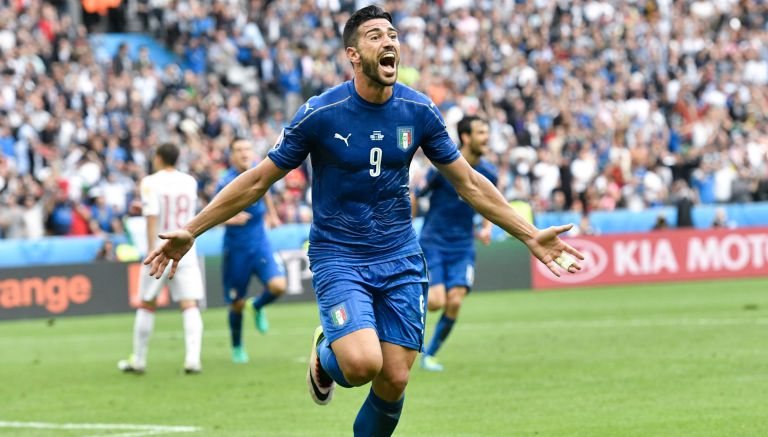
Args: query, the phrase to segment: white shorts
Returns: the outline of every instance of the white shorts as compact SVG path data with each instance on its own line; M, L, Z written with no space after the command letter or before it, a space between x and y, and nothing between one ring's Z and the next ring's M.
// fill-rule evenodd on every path
M164 287L168 286L171 297L173 301L177 302L181 300L202 300L204 296L203 276L196 258L193 262L184 262L180 264L173 278L169 280L167 277L170 271L171 266L170 262L160 279L156 279L149 275L150 266L143 265L140 280L139 296L142 301L151 301L157 298Z

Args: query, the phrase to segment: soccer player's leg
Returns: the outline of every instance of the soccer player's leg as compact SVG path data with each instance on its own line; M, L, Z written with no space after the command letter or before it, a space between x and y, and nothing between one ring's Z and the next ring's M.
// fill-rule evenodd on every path
M445 261L442 255L438 249L425 246L423 249L429 272L429 277L428 310L433 311L441 310L445 307L446 297L445 283L447 274ZM427 348L422 356L419 363L422 368L429 371L439 371L444 370L442 366L432 354L433 348L436 353L438 339L439 323Z
M409 379L410 370L418 353L416 350L385 342L381 342L383 363L381 372L374 378L367 398L358 413L353 427L355 436L390 436L398 424L405 398L404 392Z
M428 302L427 306L429 311L436 311L444 308L446 297L446 292L444 284L445 280L445 271L443 259L439 250L427 245L422 246L428 270L428 278L430 286L428 296Z
M182 314L185 343L185 352L184 367L185 373L190 374L200 373L202 369L201 356L203 329L203 323L198 302L204 298L204 292L200 268L195 257L185 264L180 265L173 280L169 282L169 290L174 301L179 302L180 309Z
M224 300L229 304L228 315L228 326L230 331L232 360L235 363L246 363L250 360L242 342L242 328L243 310L251 273L248 262L248 252L234 252L224 249L222 260L222 277L224 289Z
M427 286L423 260L421 256L414 256L383 264L390 264L389 274L383 269L381 277L398 278L387 286L381 294L374 295L374 307L382 351L382 369L374 379L368 396L357 416L354 426L354 436L388 436L393 433L399 421L405 398L404 394L410 375L410 370L423 343L423 334L425 318L427 294Z
M144 372L146 367L149 343L154 327L156 298L164 287L167 281L166 277L168 269L159 280L149 276L149 266L143 266L140 271L139 286L139 294L140 304L136 311L133 329L133 351L129 358L118 362L118 369L126 373L133 373L140 374Z
M443 366L435 358L437 353L448 337L451 332L458 317L459 311L464 299L474 282L474 258L466 254L447 259L446 268L446 281L447 293L445 309L435 328L435 331L422 361L422 367L428 370L443 370Z
M277 253L272 252L271 246L267 242L260 247L259 252L252 266L254 273L265 286L261 295L257 298L251 298L248 302L248 308L253 310L255 322L257 330L263 334L267 332L269 328L268 321L264 307L273 302L285 292L287 285L284 266L282 260Z
M345 387L361 385L371 381L381 368L381 350L377 334L373 308L373 297L366 289L359 273L359 267L332 265L328 266L313 265L313 284L317 297L319 313L322 325L316 329L312 344L307 374L307 383L311 397L317 403L323 405L330 402L336 383Z

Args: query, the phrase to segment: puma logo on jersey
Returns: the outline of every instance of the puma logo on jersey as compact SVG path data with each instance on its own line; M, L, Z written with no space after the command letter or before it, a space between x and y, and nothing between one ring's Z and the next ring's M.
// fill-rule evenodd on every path
M344 137L339 134L340 133L335 133L334 138L335 139L339 139L343 141L347 147L349 146L348 141L348 140L351 135L351 133L346 136L348 137Z
M308 100L305 104L304 114L306 115L306 113L314 109L315 108L310 107L310 101Z

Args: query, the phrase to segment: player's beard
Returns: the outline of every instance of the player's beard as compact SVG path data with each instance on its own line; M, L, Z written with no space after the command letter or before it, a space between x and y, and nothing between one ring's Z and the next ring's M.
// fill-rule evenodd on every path
M474 156L478 158L482 157L485 153L487 149L487 144L480 144L474 145L474 143L470 149L470 150Z
M361 64L363 73L372 81L384 87L394 85L397 79L397 72L396 68L397 64L395 64L395 75L390 79L382 76L379 71L379 63L378 59L368 59L364 56L361 56L362 60Z

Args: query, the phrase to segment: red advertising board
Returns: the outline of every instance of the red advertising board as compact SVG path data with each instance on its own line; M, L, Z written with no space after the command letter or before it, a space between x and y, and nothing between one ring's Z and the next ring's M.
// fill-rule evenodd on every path
M588 237L568 238L568 242L584 254L583 270L575 274L565 274L558 278L536 259L532 260L532 280L534 289L540 289L607 284L616 284L742 277L768 276L768 228L746 228L742 229L686 230L673 230Z

